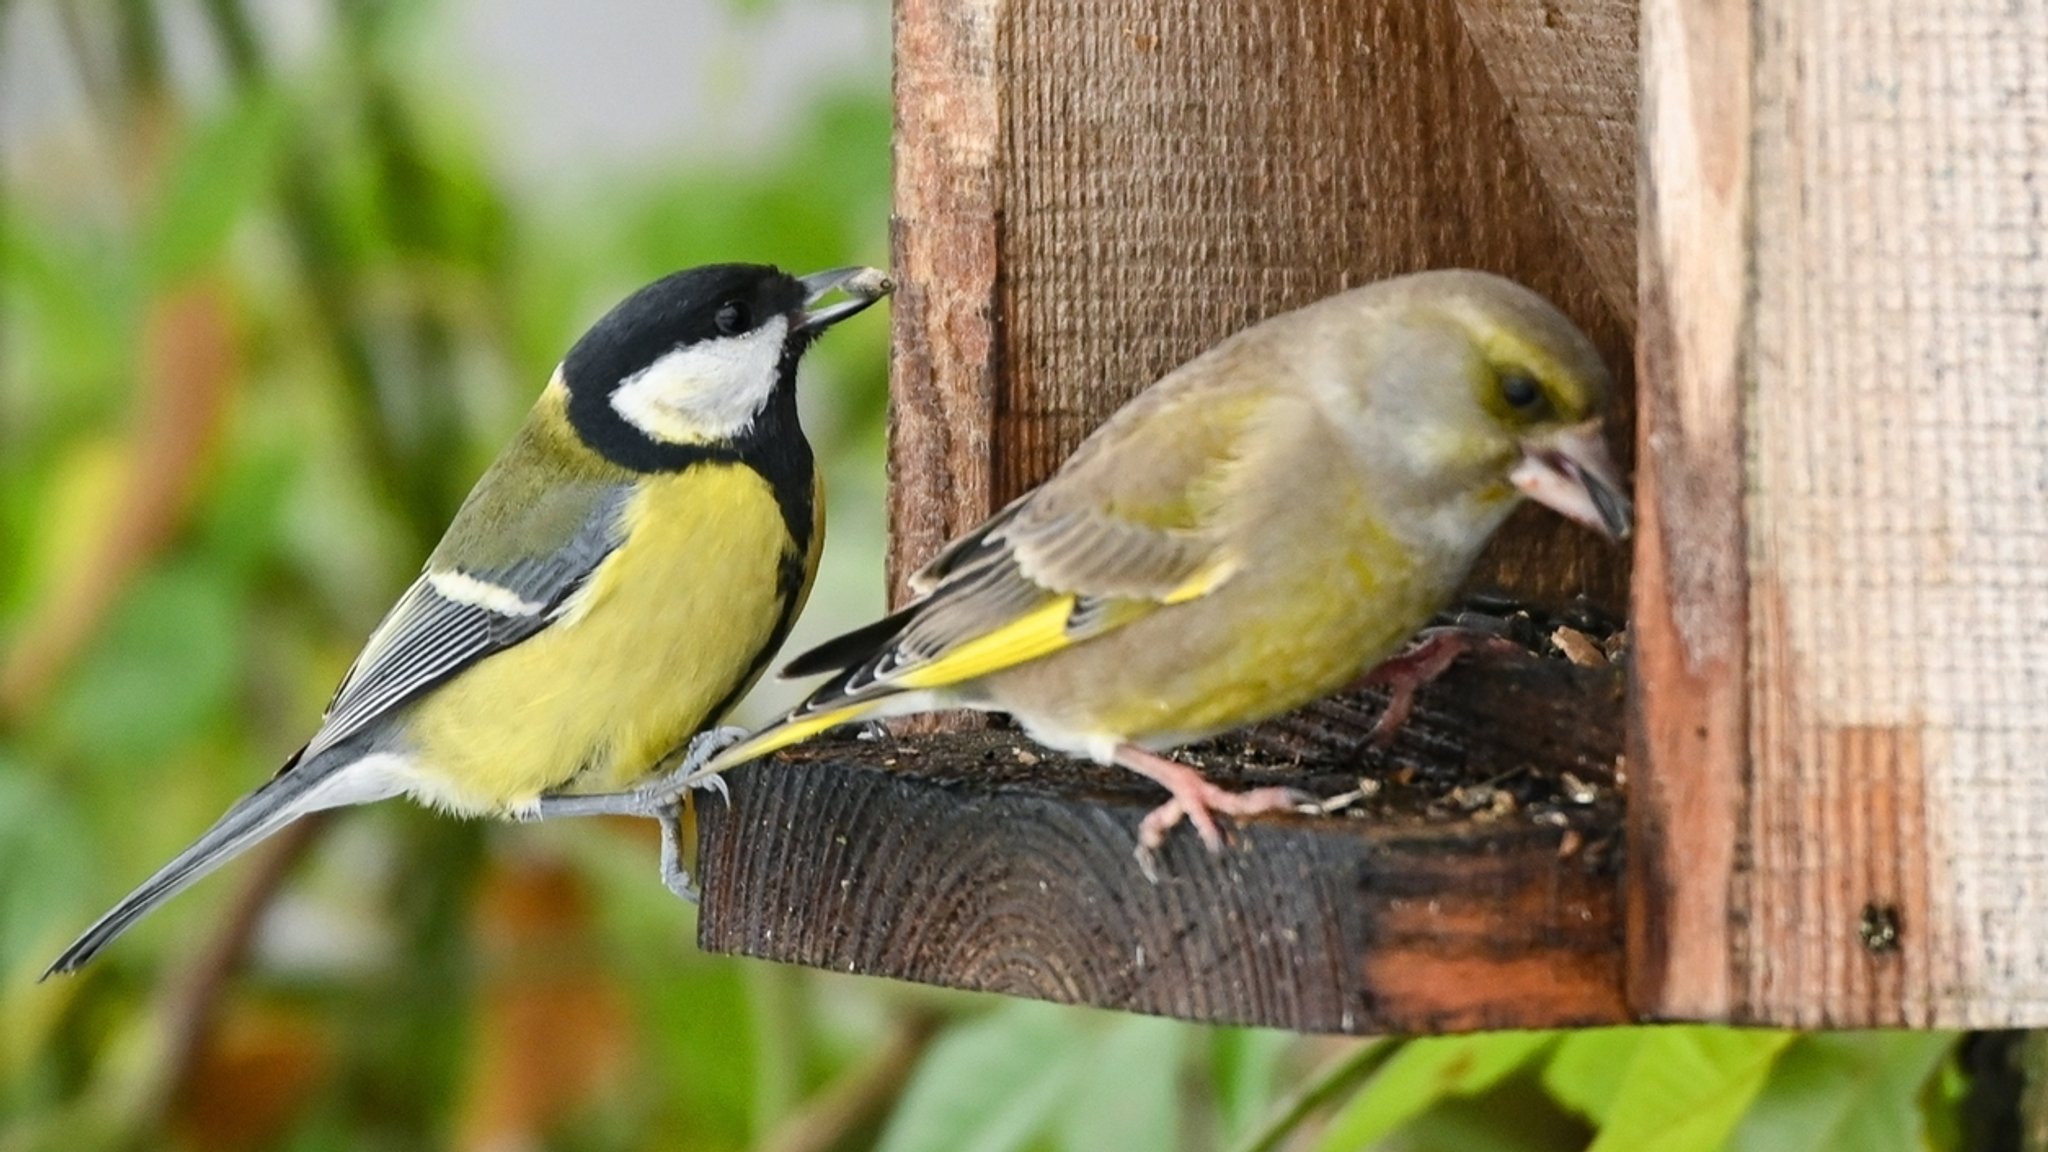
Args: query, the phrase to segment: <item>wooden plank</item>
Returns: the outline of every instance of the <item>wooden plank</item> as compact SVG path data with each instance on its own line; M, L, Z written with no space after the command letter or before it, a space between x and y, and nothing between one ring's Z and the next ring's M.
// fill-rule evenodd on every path
M2041 917L2041 877L2048 874L2048 776L2039 771L2048 723L2048 247L2048 4L2040 0L1945 0L1881 5L1845 0L1753 0L1738 17L1721 6L1651 4L1646 11L1646 78L1692 75L1694 98L1747 74L1748 107L1724 118L1650 116L1650 216L1687 203L1686 172L1725 173L1717 159L1748 153L1741 279L1669 277L1668 330L1646 324L1645 368L1670 331L1704 331L1724 341L1732 314L1741 373L1743 474L1711 471L1712 507L1740 500L1747 658L1715 685L1744 702L1712 716L1711 745L1744 761L1727 781L1725 756L1687 757L1680 741L1646 746L1644 820L1668 829L1695 820L1687 795L1732 796L1738 808L1731 851L1702 861L1667 846L1639 875L1635 898L1674 935L1693 926L1671 910L1726 908L1718 946L1669 946L1662 980L1638 1001L1649 1012L1815 1026L1926 1025L1980 1027L2048 1024L2048 922ZM1663 611L1719 619L1725 590L1668 593ZM1685 498L1669 483L1656 496L1668 535ZM1639 642L1646 659L1666 642L1641 612ZM1713 546L1673 535L1666 552Z
M1748 0L1646 0L1643 9L1643 178L1641 379L1632 690L1629 923L1631 1003L1645 1014L1717 1019L1728 1005L1729 893L1725 882L1698 883L1699 876L1726 877L1733 868L1746 768L1746 551L1742 512L1742 334L1748 194Z
M701 805L702 947L846 971L1222 1022L1359 1033L1609 1023L1623 1019L1618 843L1621 808L1611 771L1621 743L1619 671L1526 657L1469 663L1423 694L1414 719L1387 751L1349 748L1342 763L1313 758L1333 740L1355 740L1380 701L1355 699L1198 755L1216 779L1242 784L1282 781L1329 797L1357 788L1360 772L1383 782L1377 794L1331 815L1264 818L1235 828L1224 855L1212 859L1188 833L1171 837L1151 884L1131 858L1138 819L1164 796L1131 774L1052 758L1004 731L814 744L731 773L732 805Z
M1548 294L1590 332L1630 390L1634 40L1626 4L1613 0L1277 0L1224 4L1177 0L993 0L963 6L903 0L897 5L899 265L892 567L900 575L931 556L945 527L960 528L1047 476L1084 436L1129 396L1200 349L1261 318L1356 284L1419 268L1460 264L1504 272ZM1542 515L1511 523L1479 580L1525 598L1558 600L1583 591L1616 610L1625 602L1627 557ZM1625 412L1614 435L1623 456L1632 437Z
M889 484L890 589L900 600L909 571L991 511L989 433L993 423L997 363L997 139L999 131L997 78L989 71L998 6L995 0L898 0L895 14L893 270L899 283L892 300Z

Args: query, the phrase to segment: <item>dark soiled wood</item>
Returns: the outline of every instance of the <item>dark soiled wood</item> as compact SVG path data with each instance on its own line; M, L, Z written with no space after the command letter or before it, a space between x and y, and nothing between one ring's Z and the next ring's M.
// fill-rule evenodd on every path
M1163 795L1129 773L1058 759L1008 731L817 743L731 773L732 804L701 806L702 947L832 969L1217 1022L1333 1032L1411 1032L1607 1023L1624 1020L1618 887L1620 802L1612 771L1620 748L1620 672L1546 658L1471 659L1424 693L1413 720L1388 750L1354 746L1378 706L1365 698L1332 703L1235 740L1186 753L1223 783L1286 783L1326 798L1357 789L1361 775L1381 782L1377 794L1330 815L1268 817L1235 827L1223 856L1211 858L1185 829L1171 836L1152 884L1132 860L1136 823Z

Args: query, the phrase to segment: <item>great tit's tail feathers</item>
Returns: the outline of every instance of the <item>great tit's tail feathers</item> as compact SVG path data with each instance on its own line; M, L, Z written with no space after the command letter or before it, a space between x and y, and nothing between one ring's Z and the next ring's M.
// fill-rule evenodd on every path
M237 802L197 839L96 921L51 964L44 976L75 971L161 903L302 816L321 809L371 801L400 792L386 772L353 772L364 760L334 749L311 762L294 764Z

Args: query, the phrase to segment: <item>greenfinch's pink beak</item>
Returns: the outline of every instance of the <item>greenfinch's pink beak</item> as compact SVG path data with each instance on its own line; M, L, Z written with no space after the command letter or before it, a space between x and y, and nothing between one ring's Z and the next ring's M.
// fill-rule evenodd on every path
M1510 482L1527 496L1569 518L1614 540L1626 539L1632 528L1632 510L1626 488L1607 450L1598 419L1533 434L1522 441L1523 456L1509 473Z

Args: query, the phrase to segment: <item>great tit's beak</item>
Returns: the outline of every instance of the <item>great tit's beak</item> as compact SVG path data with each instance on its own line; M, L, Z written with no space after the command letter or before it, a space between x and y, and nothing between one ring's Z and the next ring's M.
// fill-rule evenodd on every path
M1535 434L1522 440L1523 456L1508 474L1512 484L1527 496L1615 541L1627 538L1632 528L1632 509L1626 489L1607 450L1598 419Z
M876 268L855 266L823 271L798 278L806 292L804 303L807 308L799 325L800 330L814 334L858 313L893 291L895 284L888 274ZM836 291L845 293L850 299L831 305L819 306L819 301Z

